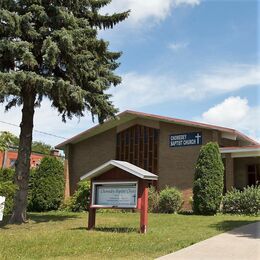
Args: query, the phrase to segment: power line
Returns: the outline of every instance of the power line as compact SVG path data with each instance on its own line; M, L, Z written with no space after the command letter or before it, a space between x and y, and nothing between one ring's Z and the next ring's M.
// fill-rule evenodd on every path
M32 130L35 132L37 132L42 134L47 135L58 138L63 139L67 139L67 138L60 136L45 132L35 129ZM19 127L21 126L11 123L10 123L0 120L0 124L1 123L17 127L21 128Z

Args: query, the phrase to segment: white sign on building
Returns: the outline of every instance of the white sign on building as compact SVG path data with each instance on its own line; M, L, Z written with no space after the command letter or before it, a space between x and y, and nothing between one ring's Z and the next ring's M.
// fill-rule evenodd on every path
M130 208L136 208L137 204L137 182L113 182L115 183L107 182L98 183L100 182L94 182L93 185L92 204L93 206L102 207L107 207Z
M0 221L4 220L3 219L4 207L5 201L5 197L1 196L0 197Z

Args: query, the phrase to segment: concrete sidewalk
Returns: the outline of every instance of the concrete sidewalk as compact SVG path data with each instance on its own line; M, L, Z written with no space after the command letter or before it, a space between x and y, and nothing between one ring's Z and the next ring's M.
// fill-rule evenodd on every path
M188 247L165 256L159 258L157 259L164 260L176 259L189 260L215 260L219 259L224 260L255 260L260 259L260 221L255 223L254 223L237 228L225 233L221 234L200 242Z

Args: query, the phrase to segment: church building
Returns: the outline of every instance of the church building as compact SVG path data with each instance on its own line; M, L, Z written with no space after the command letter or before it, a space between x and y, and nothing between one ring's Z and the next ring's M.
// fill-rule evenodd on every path
M111 160L115 160L126 161L157 175L158 179L156 186L158 190L162 189L166 186L173 186L182 191L184 200L184 208L190 208L189 202L192 195L192 190L195 170L195 166L201 146L212 141L218 143L223 159L225 167L225 175L224 182L225 190L229 190L233 187L240 189L248 185L256 185L260 180L260 144L240 132L234 129L191 121L155 115L132 111L126 111L117 115L115 119L108 120L79 134L56 146L56 148L64 150L65 154L65 178L66 184L65 193L65 197L71 196L76 189L81 176Z

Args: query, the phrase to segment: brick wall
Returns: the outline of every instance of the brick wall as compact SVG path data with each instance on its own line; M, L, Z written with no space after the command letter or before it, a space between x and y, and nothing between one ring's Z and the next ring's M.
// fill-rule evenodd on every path
M70 174L69 178L70 186L70 194L73 194L77 187L77 183L79 182L81 176L94 169L104 163L112 159L115 159L116 153L116 128L107 131L80 142L76 144L70 146L69 157L69 168Z
M184 199L184 203L183 208L187 209L191 208L189 202L192 195L192 191L194 175L195 171L195 166L199 153L201 145L182 147L169 147L169 136L172 134L178 134L190 132L202 132L202 140L203 144L213 140L213 135L211 130L204 130L197 128L185 126L169 124L167 123L160 123L160 134L159 157L159 189L162 189L166 186L175 186L183 192Z

